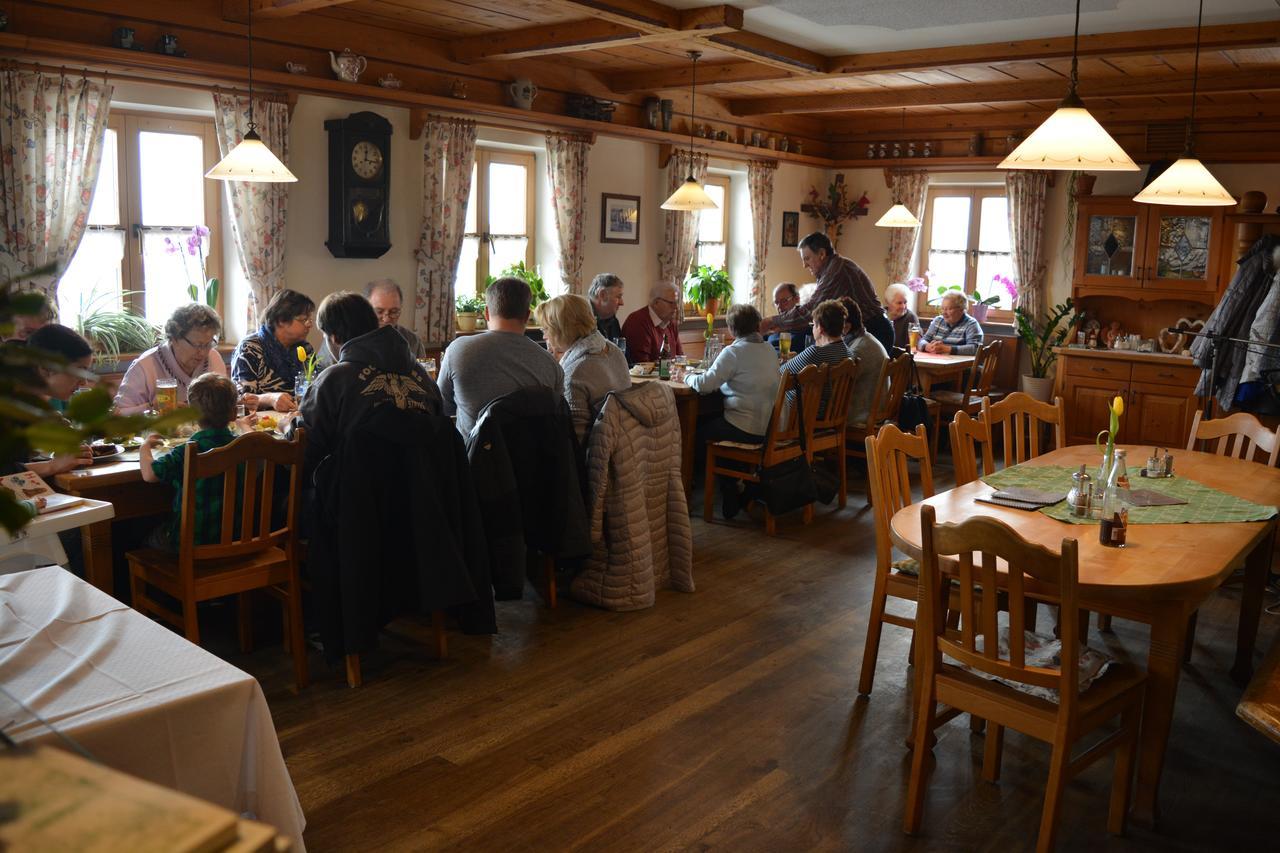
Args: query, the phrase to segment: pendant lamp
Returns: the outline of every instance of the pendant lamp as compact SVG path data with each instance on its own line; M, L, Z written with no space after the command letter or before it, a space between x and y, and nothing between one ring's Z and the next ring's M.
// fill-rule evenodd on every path
M1134 197L1134 201L1143 203L1196 206L1216 206L1235 205L1236 201L1195 156L1193 146L1193 131L1198 83L1198 62L1204 0L1200 0L1197 29L1190 117L1187 124L1185 148L1180 158Z
M695 211L718 208L716 204L706 192L703 186L690 174L686 179L661 206L661 209L679 211ZM690 158L692 163L693 150L694 126L696 119L696 63L701 56L700 51L689 51L688 54L693 64L693 70L691 79L690 142Z
M1138 171L1139 167L1090 114L1077 94L1078 76L1078 44L1081 0L1077 0L1072 60L1068 93L1053 114L998 164L1001 169L1073 170L1104 171Z
M890 209L874 224L878 227L895 228L912 228L919 227L920 223L916 216L902 204L899 195L895 192L894 202ZM906 109L903 108L902 126L905 136L905 117Z
M204 176L209 179L231 181L262 182L296 182L297 178L269 149L256 131L253 102L252 15L254 0L250 0L248 14L249 127L241 141Z

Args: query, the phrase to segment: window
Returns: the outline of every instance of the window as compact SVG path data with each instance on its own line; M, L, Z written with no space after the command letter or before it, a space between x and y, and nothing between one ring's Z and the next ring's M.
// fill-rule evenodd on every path
M700 211L698 234L695 253L695 264L727 269L728 265L729 228L730 214L728 207L730 180L728 176L708 175L704 182L704 187L707 193L716 204L717 208Z
M512 264L522 260L531 269L535 264L535 185L536 163L533 153L477 148L468 205L465 235L455 281L455 294L483 294L489 276L495 276Z
M204 278L221 277L220 185L204 180L204 174L219 158L212 121L114 112L106 128L100 168L85 235L58 287L59 314L62 322L75 326L81 317L97 311L131 309L159 326L175 308L192 300L187 289L194 284L202 299L200 256L205 258ZM195 226L211 229L208 236L193 238Z
M983 299L999 294L1000 300L991 307L991 319L1011 319L1012 301L1003 287L991 283L996 274L1013 277L1008 221L1008 210L1004 187L989 186L930 186L923 229L922 267L932 272L929 292L921 294L917 308L930 314L936 313L937 287L960 284L966 294L978 293ZM935 305L927 307L928 300L933 300Z

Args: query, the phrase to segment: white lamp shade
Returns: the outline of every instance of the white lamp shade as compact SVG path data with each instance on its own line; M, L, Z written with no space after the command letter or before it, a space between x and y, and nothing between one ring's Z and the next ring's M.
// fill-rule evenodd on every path
M297 178L271 151L261 140L256 131L250 130L244 137L242 141L205 174L206 178L217 180L256 182L296 182Z
M661 209L679 211L695 211L707 209L716 209L717 205L706 192L702 185L690 175L671 195L661 206Z
M1078 101L1070 96L1063 104L998 165L1003 169L1076 170L1101 171L1138 171L1139 167Z
M1220 206L1235 205L1236 201L1196 157L1186 156L1179 159L1134 197L1134 201L1153 204L1196 206Z
M920 227L920 221L901 203L896 203L874 224L878 227L900 228Z

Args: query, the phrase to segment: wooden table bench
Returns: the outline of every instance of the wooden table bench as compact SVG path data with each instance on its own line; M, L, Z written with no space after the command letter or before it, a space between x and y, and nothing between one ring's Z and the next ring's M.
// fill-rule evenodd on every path
M1237 716L1274 741L1280 744L1280 637L1271 648L1264 661L1251 680L1236 710Z

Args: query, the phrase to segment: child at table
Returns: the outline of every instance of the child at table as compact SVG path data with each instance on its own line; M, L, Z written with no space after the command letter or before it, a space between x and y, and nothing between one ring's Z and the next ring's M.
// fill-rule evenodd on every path
M200 428L189 440L202 453L230 444L237 437L230 427L236 416L238 390L227 376L205 372L188 386L188 403L199 412L198 424ZM140 471L143 480L150 483L168 483L174 490L171 517L148 538L148 546L176 551L179 545L185 460L185 442L154 458L152 450L164 440L157 434L151 434L142 444L139 451ZM219 542L223 504L223 484L221 476L202 479L196 483L195 544L207 544Z

